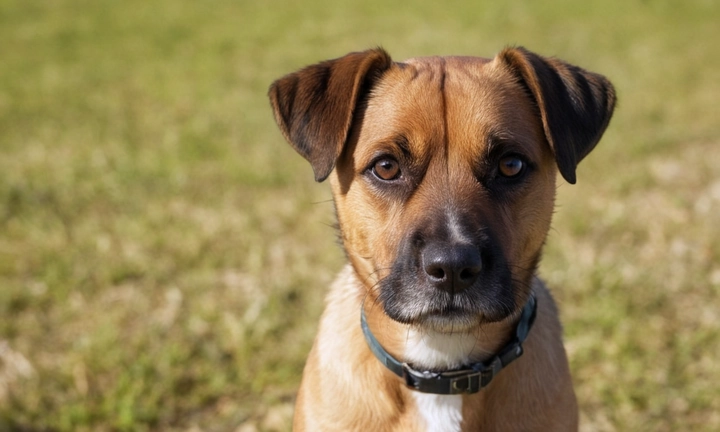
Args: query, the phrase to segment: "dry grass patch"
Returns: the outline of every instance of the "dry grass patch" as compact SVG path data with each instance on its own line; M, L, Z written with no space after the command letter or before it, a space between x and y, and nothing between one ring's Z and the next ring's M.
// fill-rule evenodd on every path
M618 164L613 168L620 172L633 169L632 179L621 187L589 182L574 187L562 186L559 200L562 206L555 219L556 231L574 230L574 236L552 235L542 273L557 287L566 326L567 343L587 430L678 430L683 425L691 425L694 430L714 430L720 423L717 389L711 377L720 375L720 367L713 361L720 353L716 330L720 300L720 245L709 233L716 232L720 219L720 176L716 168L720 162L720 153L714 150L716 143L693 143L685 146L680 153L649 155L644 161Z

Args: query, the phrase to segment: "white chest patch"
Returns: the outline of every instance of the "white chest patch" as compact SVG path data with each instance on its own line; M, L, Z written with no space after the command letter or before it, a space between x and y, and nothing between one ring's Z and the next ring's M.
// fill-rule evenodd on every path
M417 392L413 392L413 397L421 417L425 422L427 432L459 432L462 420L462 396L458 395L444 395L426 394Z
M429 368L436 368L451 369L459 366L468 361L469 355L476 343L475 339L468 335L441 335L410 330L407 336L405 350L405 359L412 364L425 366ZM438 395L413 392L413 398L421 417L425 422L427 432L459 432L462 421L462 395Z

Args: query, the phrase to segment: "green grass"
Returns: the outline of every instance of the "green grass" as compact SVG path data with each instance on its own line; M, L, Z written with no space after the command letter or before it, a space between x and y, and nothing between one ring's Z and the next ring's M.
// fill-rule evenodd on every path
M578 186L560 186L557 213L541 269L560 303L584 431L720 430L720 189L720 48L720 8L711 1L622 1L412 2L267 1L4 1L0 1L0 430L287 430L302 367L316 328L325 290L344 259L335 243L329 187L314 184L310 168L283 140L273 122L265 92L271 80L309 63L382 44L397 59L426 54L461 54L491 56L507 44L520 44L608 75L617 86L621 103L601 145L580 165Z

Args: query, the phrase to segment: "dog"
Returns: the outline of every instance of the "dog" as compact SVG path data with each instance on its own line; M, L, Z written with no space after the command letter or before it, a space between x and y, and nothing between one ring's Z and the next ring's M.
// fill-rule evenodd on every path
M507 47L491 59L471 57L419 57L396 63L382 48L353 53L307 67L276 80L268 90L274 116L283 136L311 165L317 182L330 178L341 242L349 262L332 285L316 338L305 367L297 399L293 425L297 431L567 431L578 429L578 410L555 303L536 272L553 214L557 172L574 185L577 165L598 143L612 116L616 100L613 86L606 78L554 58L543 57L520 47Z

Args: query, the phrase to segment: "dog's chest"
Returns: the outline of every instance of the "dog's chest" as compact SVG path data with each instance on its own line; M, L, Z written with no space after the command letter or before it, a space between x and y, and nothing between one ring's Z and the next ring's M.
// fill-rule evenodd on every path
M435 368L450 369L455 368L467 362L473 349L477 348L475 339L468 335L444 335L422 332L422 333L411 330L407 336L404 358L412 364ZM427 431L450 432L460 431L462 420L462 395L440 395L412 392L412 397L416 405L420 417L424 422Z
M428 432L459 432L462 420L462 397L459 395L444 395L426 394L417 392L413 392L413 398L420 416L423 421Z

